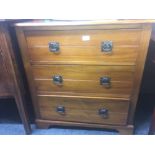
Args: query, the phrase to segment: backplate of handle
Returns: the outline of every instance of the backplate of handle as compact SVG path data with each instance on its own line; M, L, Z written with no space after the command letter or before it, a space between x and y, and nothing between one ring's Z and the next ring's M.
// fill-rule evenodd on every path
M65 107L63 106L57 106L56 108L56 112L58 112L60 114L65 114Z
M53 79L53 83L58 85L63 83L63 79L62 76L58 75L55 75L51 78Z
M49 48L50 52L57 53L61 52L60 51L60 46L58 42L49 42L48 46L49 44Z
M106 77L101 77L100 80L100 85L104 86L106 88L110 88L111 86L111 78L109 77L104 76Z
M103 118L108 118L108 109L104 108L102 108L98 110L98 114Z
M101 51L105 53L112 53L113 43L112 41L103 41L101 44Z

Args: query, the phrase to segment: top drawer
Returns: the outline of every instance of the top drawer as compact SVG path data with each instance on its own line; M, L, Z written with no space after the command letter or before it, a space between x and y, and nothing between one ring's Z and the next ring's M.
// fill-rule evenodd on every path
M134 64L136 60L138 49L139 51L139 45L141 34L141 29L121 29L119 30L65 30L53 31L55 30L47 31L48 30L25 31L26 39L28 47L29 56L32 62L36 62L37 61L45 63L53 62L68 63L73 62L77 63L81 62L90 63L88 62L95 63L99 63L103 64L108 63L123 63ZM50 43L56 43L52 46ZM58 46L56 48L53 46Z

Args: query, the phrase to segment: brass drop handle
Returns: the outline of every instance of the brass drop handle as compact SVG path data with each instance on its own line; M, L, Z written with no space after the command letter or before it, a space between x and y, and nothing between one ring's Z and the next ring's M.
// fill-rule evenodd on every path
M101 44L101 51L105 53L112 53L113 43L112 41L103 41Z
M50 52L57 53L61 52L60 51L60 47L58 42L49 42L48 46L49 44L49 48Z
M58 112L60 114L65 114L65 107L63 106L60 106L56 107L56 112Z
M111 78L109 77L101 77L100 80L100 85L104 86L106 88L110 88L111 86Z
M108 118L108 109L102 108L98 110L98 114L103 118Z
M63 79L62 76L58 75L55 75L51 78L53 79L53 83L58 85L63 83Z

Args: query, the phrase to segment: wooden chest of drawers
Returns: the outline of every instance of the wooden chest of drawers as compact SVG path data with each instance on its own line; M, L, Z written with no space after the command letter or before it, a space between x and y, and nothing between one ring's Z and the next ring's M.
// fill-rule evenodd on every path
M121 134L131 134L133 130L133 120L144 66L151 30L151 22L147 20L141 20L137 21L131 20L120 20L116 21L100 21L66 22L52 22L46 23L42 22L34 23L18 23L15 25L18 39L30 89L36 115L36 123L39 128L47 128L51 125L67 125L89 127L106 128L118 130Z

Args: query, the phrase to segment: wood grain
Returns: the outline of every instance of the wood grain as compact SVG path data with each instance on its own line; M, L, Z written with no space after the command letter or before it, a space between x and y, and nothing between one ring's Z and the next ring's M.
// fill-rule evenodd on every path
M32 72L31 66L29 60L27 56L27 46L24 34L22 29L20 28L17 29L16 27L16 33L18 41L21 54L22 58L22 60L26 74L26 77L28 81L31 95L32 98L32 102L34 107L36 117L39 117L39 111L37 101L36 92L34 82L33 75L31 74Z
M32 67L33 71L33 75L35 80L36 90L40 92L44 91L48 91L54 93L86 93L98 93L98 96L105 96L107 95L112 97L116 96L119 97L124 96L129 97L131 93L132 89L132 84L134 73L134 67L125 66L91 66L69 65L58 65L48 66L44 65L46 66L34 66ZM107 76L111 78L111 88L105 88L104 86L100 85L100 77L105 77L103 76ZM55 75L59 75L63 77L63 83L59 85L54 84L51 78Z
M37 91L48 91L54 93L59 93L57 92L65 93L69 93L67 94L74 93L86 93L84 94L91 93L98 93L98 96L105 96L118 97L125 96L129 97L131 94L132 89L133 85L132 82L111 82L111 88L106 88L100 84L99 80L97 81L91 81L69 80L65 80L64 78L64 81L62 85L57 85L52 82L52 80L35 80L36 88Z
M91 128L96 129L94 128L99 128L103 130L108 130L108 132L110 128L110 132L112 130L118 131L120 133L118 134L125 135L132 135L133 133L134 126L132 125L109 125L103 124L89 123L73 122L61 121L45 120L41 119L37 119L36 122L37 128L42 129L48 129L49 127L58 126L66 126L64 127L68 126L81 127L79 128L84 127Z
M106 54L108 53L101 52L101 46L61 46L60 53L56 54L52 52L49 51L48 46L34 47L28 49L28 52L29 58L32 64L38 63L39 62L43 64L50 63L55 63L59 62L60 63L64 63L66 62L72 64L76 63L77 61L80 62L81 65L83 60L83 62L89 62L90 64L95 61L99 64L110 64L111 62L117 64L126 64L135 65L136 59L139 52L139 45L132 46L128 45L130 46L118 46L120 47L115 46L112 51L112 53Z
M126 123L129 103L124 101L106 100L88 99L84 99L66 98L60 97L56 98L48 97L38 96L38 102L40 109L41 117L42 119L62 121L84 122L91 123L96 122L94 123L109 124L125 125ZM98 110L101 108L105 108L109 110L109 114L108 118L103 118L98 114ZM59 114L56 110L57 106L64 106L66 111L65 114Z
M109 40L113 41L114 47L129 45L132 46L139 45L141 30L132 29L134 30L129 29L126 29L122 30L85 30L59 31L27 31L25 32L27 44L29 48L32 47L48 46L48 43L53 41L61 43L60 44L60 49L61 47L62 46L96 46L100 47L101 46L101 42L108 40ZM90 40L86 41L83 41L82 36L86 36L85 35L90 37Z
M111 78L113 82L114 81L125 82L131 81L130 82L134 79L133 78L135 70L135 66L102 66L84 65L41 65L34 65L32 66L33 76L35 80L39 80L46 79L51 80L54 75L60 75L64 78L62 79L70 80L68 79L77 80L93 80L97 81L102 77L106 76Z
M36 117L37 125L41 127L47 127L52 124L57 125L69 125L93 127L94 126L103 128L102 127L116 128L123 133L132 133L134 116L136 106L138 98L139 91L149 41L151 29L150 21L144 20L140 21L121 20L110 23L106 22L97 23L91 22L86 22L77 24L76 22L58 23L53 22L47 23L32 23L15 24L17 31L24 63L30 87L34 105L36 112ZM114 109L120 111L115 115L114 111L108 121L102 122L94 112L91 116L92 108L98 108L99 105L107 106L113 111ZM53 111L53 107L62 102L72 111L69 111L69 116L61 117ZM104 55L106 54L101 53L101 41L110 40L114 43L112 54ZM58 41L60 44L60 53L56 55L48 51L48 43L52 41ZM111 88L107 89L100 85L99 78L102 75L107 75L112 77L111 84ZM63 85L56 85L52 82L51 77L53 74L63 75ZM82 109L79 107L88 108L88 115L82 114L80 119L76 114L81 114ZM122 104L122 98L124 103L128 103L128 108L120 108L121 110L126 109L125 113L119 110L119 106ZM81 39L82 35L90 35L90 40L84 41ZM106 104L105 99L107 102L109 98L109 104ZM76 107L75 107L70 103L75 103ZM114 125L119 123L119 127ZM111 102L112 98L114 102ZM96 122L97 119L98 125Z
M43 63L52 62L67 62L71 61L71 63L75 63L77 61L81 61L80 64L83 61L95 61L99 63L104 62L105 64L109 62L118 63L124 63L132 65L134 65L139 51L139 42L141 34L141 30L122 29L124 30L84 30L62 31L27 31L25 32L28 48L28 54L32 63L39 62L45 62ZM108 54L101 52L101 42L106 41L106 40L110 40L113 42L113 46L112 53ZM60 52L59 54L55 54L49 51L48 47L48 43L54 41L59 42L60 46ZM89 36L91 40L85 41L82 40L82 36L86 36L85 35Z
M2 94L7 94L5 93L11 94L12 92L12 88L9 84L9 79L10 81L8 74L7 69L5 65L5 62L1 47L0 48L0 96L5 96ZM1 43L1 39L0 37L0 41ZM1 37L1 33L0 35Z

